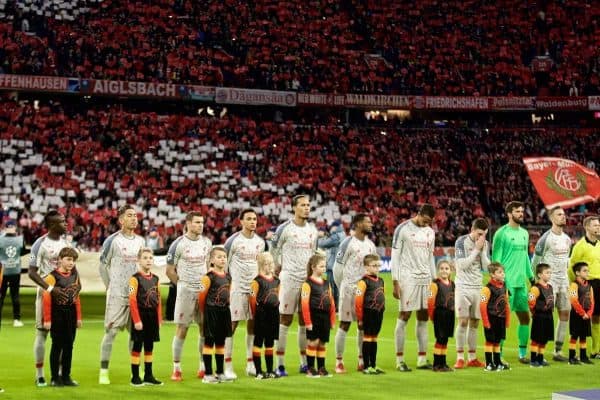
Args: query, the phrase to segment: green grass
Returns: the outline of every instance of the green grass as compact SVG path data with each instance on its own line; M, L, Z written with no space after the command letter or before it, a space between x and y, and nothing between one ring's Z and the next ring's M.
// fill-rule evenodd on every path
M516 329L510 328L504 356L514 369L500 373L486 373L479 369L468 369L445 374L435 374L429 371L414 371L410 373L401 373L394 370L395 362L393 334L397 315L397 303L388 291L387 309L379 342L378 365L388 373L377 376L365 376L351 370L356 364L355 325L351 327L345 353L346 366L352 371L346 375L337 375L329 379L309 379L296 373L298 358L295 328L290 329L286 362L291 376L283 379L259 381L243 376L245 367L244 326L239 327L235 337L234 352L235 369L240 377L234 384L204 385L195 376L198 362L197 345L197 329L191 328L185 344L183 358L184 382L170 383L171 363L171 342L176 326L166 323L161 330L162 341L155 348L155 375L165 382L165 386L134 388L129 385L129 357L127 351L127 332L119 334L113 348L110 371L112 383L109 387L97 385L99 346L103 333L102 324L104 297L98 294L86 294L82 296L84 327L79 330L74 349L73 376L82 385L77 388L36 388L33 383L34 374L32 348L34 336L33 319L33 290L25 289L22 298L25 328L13 328L10 320L11 308L9 297L5 305L3 326L0 332L0 384L5 390L0 399L122 399L189 398L199 396L208 399L269 399L294 398L345 399L349 398L386 399L396 398L413 399L506 399L510 398L529 399L550 399L552 392L583 389L598 387L599 362L593 366L570 366L553 362L550 368L534 369L516 363ZM416 346L413 315L409 328L405 351L409 365L414 367L416 359ZM333 330L328 348L327 366L331 371L334 367ZM449 365L455 362L454 340L450 341ZM430 331L429 358L434 339ZM385 274L386 283L391 287L389 274ZM49 374L49 364L46 362L46 378ZM50 344L48 340L46 354L48 357ZM479 350L480 359L484 354Z

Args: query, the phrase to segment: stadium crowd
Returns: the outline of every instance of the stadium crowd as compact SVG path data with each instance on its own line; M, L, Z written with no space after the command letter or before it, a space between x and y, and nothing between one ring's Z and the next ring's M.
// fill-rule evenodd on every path
M106 0L97 3L78 1L64 3L10 0L0 4L0 73L47 75L134 81L147 81L319 92L446 95L547 95L578 96L599 94L600 55L597 44L600 39L600 13L590 0L536 2L471 0L457 3L394 1L312 1L300 4L270 0L207 2L184 0L171 1L121 2ZM58 5L41 10L41 6L50 3Z
M259 210L259 235L289 216L289 193L307 192L313 196L315 208L312 215L323 228L340 214L348 226L352 210L369 210L374 221L374 241L379 246L388 246L396 223L411 216L418 204L430 202L438 209L434 223L440 245L451 245L459 235L467 231L472 218L485 215L500 223L504 204L513 197L524 200L527 221L532 224L545 224L544 208L527 179L521 157L536 155L560 155L594 168L600 153L600 145L586 129L548 128L408 128L374 129L355 126L346 127L333 123L302 125L289 121L280 123L229 114L223 117L137 112L119 107L64 105L56 101L36 107L28 102L3 101L0 105L0 135L2 142L2 166L6 172L0 179L3 208L18 210L28 240L40 234L41 215L50 207L57 207L66 215L75 240L84 248L97 249L108 234L116 229L114 210L117 202L135 202L144 213L143 230L149 232L154 226L167 243L181 231L183 215L200 204L207 218L207 229L218 242L231 234L238 209L249 207Z

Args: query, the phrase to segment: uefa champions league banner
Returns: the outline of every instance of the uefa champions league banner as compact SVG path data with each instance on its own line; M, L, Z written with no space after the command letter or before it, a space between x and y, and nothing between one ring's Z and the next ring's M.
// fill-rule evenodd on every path
M555 206L570 207L593 201L600 197L600 179L596 172L570 160L553 157L534 157L522 159L527 171L533 183L535 188L546 207L551 208Z

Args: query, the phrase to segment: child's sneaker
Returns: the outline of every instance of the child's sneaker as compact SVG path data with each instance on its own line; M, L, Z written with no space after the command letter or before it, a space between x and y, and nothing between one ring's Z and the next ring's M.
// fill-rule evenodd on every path
M454 369L464 369L465 367L465 363L464 359L457 359L456 363L454 365Z
M312 368L308 368L307 373L306 371L306 376L310 378L319 378L320 376L316 369Z
M275 379L279 378L279 374L278 376L275 372L268 372L264 374L266 375L265 376L269 379Z
M146 385L162 386L163 384L164 383L158 380L152 375L148 376L144 376L143 383Z
M320 367L322 368L319 368L318 372L321 377L332 377L332 376L325 367Z
M568 363L570 365L581 365L581 362L576 358L569 358Z
M511 370L509 364L501 362L500 364L496 366L496 370L499 371Z
M306 374L309 369L308 365L304 364L303 364L301 365L300 365L299 369L299 373L302 374Z
M288 375L286 370L284 366L283 365L279 365L277 369L277 373L279 377L287 377Z
M487 364L485 368L484 367L484 371L489 372L493 372L497 370L497 367L493 364Z
M358 372L362 372L365 368L364 369L364 364L360 363L357 366L357 370Z
M135 376L134 378L133 376L130 382L131 386L137 386L135 387L143 386L144 384L142 380L139 376Z
M205 375L205 370L203 369L201 369L197 371L197 376L199 379L203 379Z
M216 376L212 375L205 375L202 379L202 383L207 384L216 384L220 383L220 381Z
M255 379L257 380L261 380L268 379L268 375L265 373L256 373L255 375Z

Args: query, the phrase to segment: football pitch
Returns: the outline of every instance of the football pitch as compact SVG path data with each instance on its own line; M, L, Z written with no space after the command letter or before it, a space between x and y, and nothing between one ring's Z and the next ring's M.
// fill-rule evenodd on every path
M509 336L505 345L504 356L513 370L501 372L485 372L479 368L472 368L446 373L416 370L406 373L395 371L394 329L397 315L397 302L392 298L390 274L383 274L387 289L387 306L378 349L378 365L387 372L382 375L364 375L355 371L357 355L355 323L350 329L346 346L345 362L349 373L328 378L310 379L297 373L299 365L295 324L290 330L286 360L289 377L275 380L258 380L245 376L245 326L239 326L234 341L234 366L239 378L236 382L213 385L203 384L195 375L198 366L197 329L191 327L184 347L182 363L184 381L175 383L170 381L171 364L171 342L176 326L166 322L161 329L161 341L156 344L154 355L154 375L165 383L162 387L133 387L129 385L130 373L127 332L120 332L114 345L110 368L111 386L98 386L99 348L103 332L104 294L82 294L82 305L84 321L75 341L72 376L81 384L76 388L35 388L32 348L34 338L33 309L33 289L24 289L22 297L23 319L26 325L22 328L12 328L10 296L6 299L3 313L5 317L0 332L0 387L5 389L0 399L101 399L105 400L128 399L185 399L197 396L208 399L287 399L304 398L329 399L551 399L551 392L596 388L600 387L598 376L600 361L592 366L572 366L562 363L551 362L551 366L541 369L518 364L515 326L509 327ZM405 351L407 364L414 369L416 362L416 342L413 316L409 325ZM326 366L331 372L335 368L334 342L335 330L332 330L327 352ZM448 364L453 365L455 360L454 339L449 342ZM430 325L428 357L431 361L434 340L432 326ZM49 338L46 349L46 377L49 381L49 368L48 357L51 343ZM483 359L482 336L480 331L478 358Z

